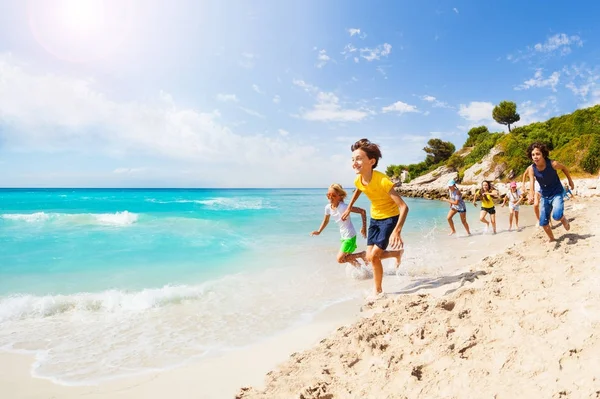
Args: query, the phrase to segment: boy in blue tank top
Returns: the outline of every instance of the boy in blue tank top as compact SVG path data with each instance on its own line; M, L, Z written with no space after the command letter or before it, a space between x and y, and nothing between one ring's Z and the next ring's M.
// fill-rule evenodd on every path
M567 231L571 228L564 214L564 200L563 196L564 190L556 170L562 170L567 178L571 189L574 189L574 183L567 168L559 162L548 159L549 152L545 144L536 142L530 145L527 153L529 158L533 161L532 165L528 167L527 172L529 176L530 183L530 187L534 187L534 180L539 183L541 196L540 203L540 216L539 223L543 228L551 242L555 240L552 230L549 224L551 214L553 219L561 222ZM528 198L530 204L534 202L533 191L529 191Z

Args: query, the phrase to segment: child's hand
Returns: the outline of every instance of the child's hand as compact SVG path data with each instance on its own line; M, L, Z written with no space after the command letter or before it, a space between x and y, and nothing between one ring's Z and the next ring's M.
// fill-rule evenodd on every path
M351 209L348 207L345 212L341 215L341 218L344 222L347 219L351 212Z
M311 234L311 236L316 236L320 235L320 232L318 231L313 231Z
M403 241L401 237L401 235L399 231L394 230L391 235L390 237L390 241L389 245L392 250L398 250L403 248Z
M361 228L360 232L363 238L366 238L366 227L365 226L361 227Z

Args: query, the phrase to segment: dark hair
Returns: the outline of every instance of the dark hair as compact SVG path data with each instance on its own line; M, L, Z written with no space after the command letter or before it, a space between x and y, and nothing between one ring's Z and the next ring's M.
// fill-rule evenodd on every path
M533 159L532 158L531 154L534 149L538 149L542 154L544 158L548 158L549 154L549 151L547 147L544 143L537 142L533 142L535 143L530 144L527 150L527 155L529 159Z
M378 160L382 158L381 151L379 145L371 142L368 139L364 138L354 143L351 147L351 151L356 151L354 150L360 149L364 151L369 159L375 159L375 162L372 168L376 168L378 164Z
M491 191L493 189L492 182L487 180L483 180L481 184L481 189L483 192L483 187L484 183L487 183L488 185L488 190Z

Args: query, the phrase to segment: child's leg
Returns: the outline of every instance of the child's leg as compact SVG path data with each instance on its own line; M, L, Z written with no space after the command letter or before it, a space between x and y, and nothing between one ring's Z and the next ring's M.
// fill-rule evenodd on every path
M512 225L513 223L514 213L515 213L513 209L511 207L509 217L509 231L513 230L512 229Z
M519 212L520 211L516 210L514 211L515 225L515 226L518 231L519 228Z
M553 219L561 222L566 230L570 230L570 225L567 219L564 215L564 199L562 195L557 195L553 197L552 202L553 213L552 214Z
M466 217L466 212L461 212L460 215L461 221L468 235L471 235L470 230Z
M401 258L404 252L404 248L399 250L395 250L391 251L386 250L381 253L380 259L396 258L396 268L400 267L401 262Z
M448 223L451 231L449 235L452 235L456 233L455 227L452 219L457 212L456 210L451 208L448 213L447 218Z
M555 240L552 230L550 226L550 215L552 212L552 205L551 201L546 199L547 198L542 197L540 201L540 219L539 223L543 228L548 237L551 242Z
M383 266L382 268L381 256L384 251L380 248L375 245L367 246L367 260L372 264L373 270L373 275L375 287L375 293L378 294L383 292L382 288Z
M345 263L349 263L356 267L360 267L360 263L356 260L360 258L364 260L365 258L365 251L353 254L352 254L340 252L338 253L337 258L338 263L342 264Z
M495 213L491 214L490 215L490 219L492 226L493 232L495 235L496 231L496 217Z
M485 224L486 224L486 228L487 228L489 224L486 218L487 212L482 210L481 212L480 210L480 221Z

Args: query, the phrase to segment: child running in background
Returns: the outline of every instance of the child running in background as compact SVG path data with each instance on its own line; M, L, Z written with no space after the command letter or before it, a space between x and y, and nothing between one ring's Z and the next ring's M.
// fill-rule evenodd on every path
M510 184L510 190L504 198L502 205L503 208L508 201L509 208L510 212L509 217L509 231L513 230L512 229L513 219L515 220L515 226L518 231L519 229L519 211L520 205L523 199L521 191L517 189L517 184L514 180Z
M375 170L382 156L379 146L366 139L362 139L351 145L352 157L352 166L357 175L354 182L357 189L354 193L347 209L342 216L343 221L348 218L352 206L364 191L371 202L371 219L368 232L366 257L368 262L372 263L376 298L383 294L382 284L383 272L382 259L391 258L396 258L396 269L400 266L402 254L404 250L401 234L409 209L405 202L395 190L393 182L384 174ZM387 250L389 244L390 250Z
M480 217L480 221L486 225L484 232L488 231L489 226L490 222L492 224L493 233L496 234L496 221L495 212L496 214L493 198L497 196L497 192L489 181L482 181L481 189L476 192L473 199L473 205L477 206L476 202L479 197L482 203L481 206ZM490 221L489 223L486 218L487 214L491 215L490 216Z
M360 263L356 260L361 258L364 262L367 256L365 251L354 253L357 247L356 240L356 232L350 218L342 220L341 216L346 210L361 214L362 220L361 235L366 238L366 211L358 207L350 207L343 202L347 194L340 184L334 183L328 188L327 197L329 202L325 207L325 216L318 230L312 232L311 236L318 236L325 228L328 224L331 216L339 226L341 238L341 246L337 258L338 263L349 263L356 267L360 267Z
M565 200L572 199L575 197L573 193L567 183L565 183L564 186L564 198Z
M549 158L549 152L545 144L536 142L528 146L527 155L533 161L532 165L528 168L530 186L533 186L535 179L539 183L541 192L540 211L540 218L539 223L543 228L551 242L555 240L551 227L549 226L551 213L553 219L561 222L566 230L570 230L570 225L564 214L564 189L558 175L557 170L562 170L567 178L571 189L574 189L574 183L567 168L560 163ZM528 197L530 203L534 202L533 194L530 190Z
M456 233L455 227L453 222L453 218L457 212L459 213L461 221L468 235L471 235L468 223L466 219L466 207L462 195L460 191L457 187L455 181L453 179L448 182L449 192L450 199L441 199L450 204L450 209L447 216L447 220L449 224L451 231L448 235L452 235Z

